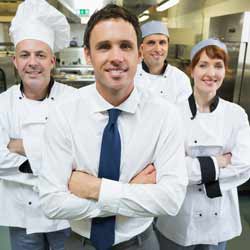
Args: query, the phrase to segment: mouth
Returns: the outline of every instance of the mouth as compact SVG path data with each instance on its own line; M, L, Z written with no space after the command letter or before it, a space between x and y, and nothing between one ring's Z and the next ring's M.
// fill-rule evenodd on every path
M107 74L109 74L111 78L119 78L123 76L128 70L128 68L109 68L104 70L107 72L109 73Z
M218 81L216 80L209 79L211 80L206 79L208 80L203 80L203 82L206 86L211 87L215 86L216 85Z
M35 77L39 76L42 72L40 71L26 71L26 74L31 77Z

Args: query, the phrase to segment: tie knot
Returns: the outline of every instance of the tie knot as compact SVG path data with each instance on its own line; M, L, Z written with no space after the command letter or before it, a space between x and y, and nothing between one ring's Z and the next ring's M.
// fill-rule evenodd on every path
M117 121L118 117L121 112L121 110L115 109L110 109L109 111L108 109L109 117L109 124L115 124Z

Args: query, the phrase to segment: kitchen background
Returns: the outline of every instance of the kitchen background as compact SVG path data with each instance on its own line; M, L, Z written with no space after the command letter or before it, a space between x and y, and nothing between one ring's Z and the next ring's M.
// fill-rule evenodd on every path
M170 44L168 60L173 64L177 66L184 71L189 63L189 55L191 47L197 42L210 36L217 37L227 43L231 61L230 67L231 72L221 90L221 96L231 101L238 103L245 108L250 118L250 14L250 0L147 0L93 0L89 1L77 0L49 0L47 1L65 14L69 21L71 26L71 41L69 47L61 52L56 54L57 60L57 64L53 74L56 80L77 87L81 87L90 84L94 82L93 70L91 65L87 65L83 55L82 41L86 23L89 17L97 7L99 8L108 3L115 3L124 6L137 15L142 23L149 20L160 20L166 23L170 32ZM0 93L12 85L18 82L18 77L11 60L14 50L13 44L9 41L8 31L11 21L21 0L0 0ZM229 250L248 250L250 243L250 194L249 196L250 187L249 182L240 188L240 203L242 215L243 229L243 234L239 237L229 242ZM6 228L0 227L0 250L9 250L8 232ZM166 5L167 9L161 10Z

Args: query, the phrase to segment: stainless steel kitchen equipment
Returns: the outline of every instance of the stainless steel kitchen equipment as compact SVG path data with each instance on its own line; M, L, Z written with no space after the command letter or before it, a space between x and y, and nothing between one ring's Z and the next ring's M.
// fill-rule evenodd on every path
M0 93L4 91L12 85L16 83L17 81L16 73L14 65L12 62L12 59L13 51L2 50L1 52L0 50Z
M78 88L94 83L95 79L94 76L93 67L90 65L86 64L86 62L83 53L83 48L81 47L71 47L63 50L57 54L57 64L56 69L54 75L55 80L75 87Z
M225 81L220 91L220 95L226 99L240 104L247 112L250 118L250 47L250 12L244 12L240 13L215 17L211 18L210 22L209 33L209 37L216 37L226 43L228 49L230 60L229 67L231 71L228 77L226 77Z
M211 18L210 22L209 37L216 37L220 39L226 43L228 50L230 58L230 67L231 71L230 76L226 78L223 84L221 89L220 94L224 98L239 104L246 110L249 120L250 118L250 12L244 12L235 14L216 17ZM249 181L238 188L242 192L250 192L250 181Z

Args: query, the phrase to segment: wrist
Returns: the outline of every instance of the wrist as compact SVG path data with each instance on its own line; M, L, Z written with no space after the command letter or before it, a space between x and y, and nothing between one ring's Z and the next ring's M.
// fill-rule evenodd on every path
M89 197L88 197L89 199L98 200L99 198L100 191L101 185L102 180L99 178L95 177L95 179L93 179L89 193Z

